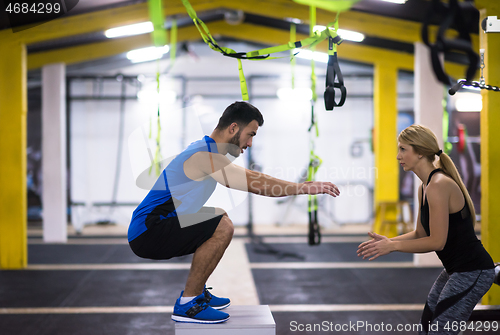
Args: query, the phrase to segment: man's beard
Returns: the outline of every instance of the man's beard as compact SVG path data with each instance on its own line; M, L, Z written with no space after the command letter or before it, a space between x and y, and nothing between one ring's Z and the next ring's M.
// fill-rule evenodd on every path
M241 130L240 130L229 140L228 145L228 153L235 157L239 157L239 156L241 152L240 143L239 139L241 134Z

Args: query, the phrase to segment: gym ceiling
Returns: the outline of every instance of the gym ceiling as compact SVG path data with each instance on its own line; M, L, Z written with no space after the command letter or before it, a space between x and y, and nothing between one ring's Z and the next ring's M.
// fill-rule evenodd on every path
M61 18L12 35L4 13L0 17L0 39L8 34L22 40L27 44L28 58L28 70L38 69L47 63L64 62L69 66L84 62L115 62L117 56L134 49L152 46L151 34L146 34L107 40L103 33L106 29L142 22L149 21L148 5L146 0L133 1L115 0L80 0L77 6ZM415 42L421 42L421 23L430 5L430 0L409 0L404 6L377 0L361 0L348 11L342 12L339 18L340 28L356 31L364 34L365 38L361 43L344 41L338 49L339 58L350 61L371 64L383 59L390 59L401 70L413 71L413 50ZM309 8L290 0L190 0L191 4L217 41L234 40L267 46L283 44L290 40L290 19L300 20L297 26L297 40L305 38L309 35ZM178 43L187 43L201 40L199 33L186 11L181 0L163 0L163 10L167 30L171 23L171 18L176 18L178 25ZM448 53L445 57L448 73L458 75L463 74L466 59L462 54ZM317 8L317 25L326 25L334 20L336 13ZM470 29L474 49L478 49L478 26ZM227 17L238 17L242 20L236 24L230 23ZM436 34L439 22L432 22L431 34ZM316 50L326 52L327 42L319 44ZM451 30L447 33L451 36L456 36L456 31Z

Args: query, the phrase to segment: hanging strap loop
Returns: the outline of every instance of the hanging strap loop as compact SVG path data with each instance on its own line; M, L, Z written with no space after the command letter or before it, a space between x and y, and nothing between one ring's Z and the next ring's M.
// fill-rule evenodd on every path
M338 61L337 53L332 54L334 55L329 55L329 59L327 68L326 83L326 88L324 93L324 97L325 105L326 110L332 110L336 107L340 107L343 106L346 100L347 92L346 88L344 85L343 75L342 75ZM335 100L335 88L340 89L340 99L338 103ZM337 77L338 81L335 81Z
M432 3L424 19L421 32L423 41L430 49L432 66L438 80L444 84L450 86L452 85L449 75L444 70L439 57L439 53L454 50L462 52L466 54L469 61L469 65L466 71L466 81L472 81L478 68L479 57L472 47L471 39L469 34L468 27L475 22L479 22L479 11L468 1L459 4L457 0L449 0L449 5L444 4L439 0L432 0ZM437 34L435 44L429 42L429 27L431 20L437 15L444 17ZM445 37L445 33L452 25L456 26L459 33L458 37L454 39L449 39Z

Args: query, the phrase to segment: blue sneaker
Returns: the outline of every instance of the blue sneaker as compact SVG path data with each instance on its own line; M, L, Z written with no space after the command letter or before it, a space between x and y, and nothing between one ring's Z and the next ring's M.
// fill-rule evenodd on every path
M230 306L230 299L226 298L223 298L212 295L208 290L212 289L212 287L208 287L208 289L205 285L204 292L206 300L210 307L219 310L223 309L229 306Z
M182 295L178 298L175 304L173 314L171 319L178 322L201 323L211 324L216 323L221 323L226 321L230 318L229 314L217 310L209 306L207 302L205 297L205 293L201 294L189 302L183 305L180 304L180 298Z

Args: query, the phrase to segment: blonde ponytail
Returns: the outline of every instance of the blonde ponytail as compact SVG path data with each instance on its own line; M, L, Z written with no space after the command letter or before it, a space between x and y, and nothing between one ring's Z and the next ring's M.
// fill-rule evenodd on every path
M472 217L473 227L476 223L476 216L474 206L469 194L461 178L455 165L449 156L440 150L436 136L429 128L421 125L412 125L402 130L398 137L398 141L407 143L412 146L415 152L427 158L432 164L435 160L437 154L439 157L438 165L437 167L442 169L444 173L454 180L460 188L463 194Z
M460 188L464 196L472 218L473 226L475 226L476 222L476 215L474 206L471 198L465 185L462 180L455 165L449 156L445 153L441 153L439 157L438 167L442 169L444 173L453 179L457 184Z

